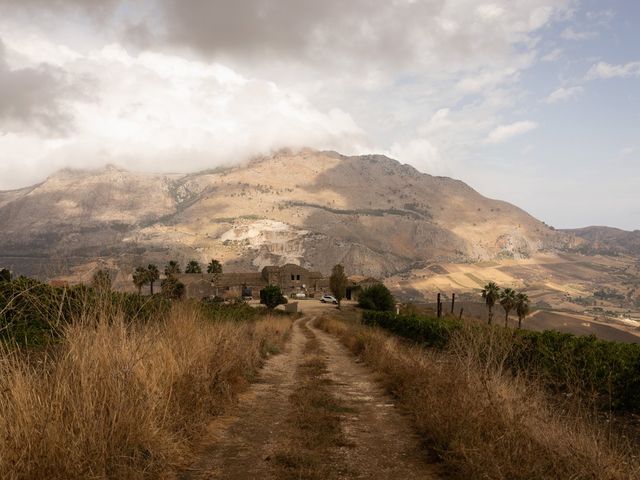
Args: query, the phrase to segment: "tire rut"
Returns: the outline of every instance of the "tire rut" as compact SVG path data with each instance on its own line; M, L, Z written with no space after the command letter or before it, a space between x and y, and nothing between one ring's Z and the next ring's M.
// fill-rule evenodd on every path
M213 421L209 426L206 444L198 460L180 476L181 480L215 479L244 480L290 479L298 471L298 478L351 479L439 479L437 467L429 463L425 451L408 418L395 409L393 400L387 395L370 370L360 363L332 336L314 327L308 317L295 321L291 337L283 353L269 359L260 374L259 379L239 400L232 412ZM321 362L321 373L315 374L325 390L325 398L337 401L333 408L337 412L339 433L333 443L313 452L303 446L310 424L300 425L297 401L300 391L309 386L308 363L314 359ZM282 453L291 451L296 451L305 454L314 453L314 471L304 475L297 465L287 471L282 468ZM311 430L323 427L312 423ZM309 352L310 343L315 343L315 347Z
M346 437L352 448L343 451L345 457L343 461L349 470L355 474L347 478L385 479L433 479L440 478L438 466L428 462L427 455L419 437L414 431L408 418L396 409L393 399L386 393L373 374L367 367L357 362L354 356L333 336L308 324L320 342L322 350L326 352L328 375L335 387L335 394L348 409L349 413L345 413L342 418L342 423Z

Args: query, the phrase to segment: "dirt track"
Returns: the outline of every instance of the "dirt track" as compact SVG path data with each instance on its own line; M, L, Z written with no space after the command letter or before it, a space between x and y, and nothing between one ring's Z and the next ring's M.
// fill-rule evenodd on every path
M180 478L187 479L254 479L315 478L311 473L307 475L283 470L276 460L280 452L291 449L292 442L299 442L291 412L301 407L292 405L292 395L305 380L300 368L309 358L308 346L312 340L315 346L314 357L323 363L322 383L330 395L340 403L339 427L346 442L317 452L315 461L322 465L322 478L401 479L422 479L437 478L435 466L428 463L427 456L410 426L409 420L396 410L392 399L386 395L372 373L355 359L335 338L313 327L311 316L297 321L294 325L292 335L285 351L269 360L262 371L259 380L242 396L233 412L218 419L209 426L207 442L198 461Z

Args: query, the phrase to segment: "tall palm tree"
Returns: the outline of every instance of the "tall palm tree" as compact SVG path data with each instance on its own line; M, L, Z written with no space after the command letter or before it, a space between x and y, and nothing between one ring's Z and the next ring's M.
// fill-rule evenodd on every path
M195 260L190 260L185 269L185 273L190 274L198 274L202 273L202 270L200 264Z
M148 280L150 284L150 292L152 296L154 293L153 286L154 288L154 283L160 278L160 274L159 270L157 266L153 264L149 264L147 268L148 276Z
M522 322L526 317L529 313L530 309L529 298L525 293L518 293L516 297L516 302L515 306L518 317L518 327L520 330Z
M493 312L493 308L500 295L500 289L495 282L488 282L485 286L481 293L482 293L482 298L485 299L485 303L488 310L488 324L492 324Z
M502 292L500 296L500 303L503 308L505 312L505 327L508 327L508 321L510 312L516 305L516 292L511 288L505 288Z
M212 259L209 263L207 267L207 273L210 274L219 274L223 272L221 263L217 260L216 259Z
M141 293L142 288L149 280L149 274L148 270L141 266L140 266L135 269L133 276L133 284L137 287L139 296Z
M177 261L171 260L165 267L165 268L164 272L167 277L171 277L174 275L179 274L181 273L181 269L179 264Z

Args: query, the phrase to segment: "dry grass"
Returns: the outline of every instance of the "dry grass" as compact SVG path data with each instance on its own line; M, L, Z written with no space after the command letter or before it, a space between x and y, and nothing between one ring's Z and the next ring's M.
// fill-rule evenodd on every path
M318 324L321 328L340 337L347 347L362 357L371 367L382 373L387 387L413 416L417 428L444 463L452 477L464 479L473 478L510 479L625 479L640 478L637 460L630 455L630 449L586 418L554 407L538 386L501 371L502 345L496 345L488 349L464 332L455 341L452 350L444 353L429 351L406 343L379 330L324 317Z
M191 440L200 433L208 417L221 412L226 404L246 385L260 365L265 352L279 349L290 328L290 320L283 318L269 318L254 323L206 322L193 308L177 305L163 321L138 325L127 325L116 315L66 327L61 344L53 351L31 359L18 351L0 351L0 479L121 478L161 478L189 460Z
M347 445L341 422L341 413L345 411L341 403L332 393L332 381L326 377L327 369L326 361L322 358L322 350L318 341L305 324L301 328L307 339L304 351L305 358L296 371L299 381L295 390L290 396L291 412L289 421L292 428L290 441L275 454L277 478L288 479L327 480L335 478L344 478L345 471L335 454L335 449Z

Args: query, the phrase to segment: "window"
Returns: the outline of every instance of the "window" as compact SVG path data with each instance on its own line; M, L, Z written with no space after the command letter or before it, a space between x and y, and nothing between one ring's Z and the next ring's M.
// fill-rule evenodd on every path
M300 280L300 275L296 275L296 280L300 281L298 280Z
M294 274L291 274L291 279L292 281L296 279L295 278Z

